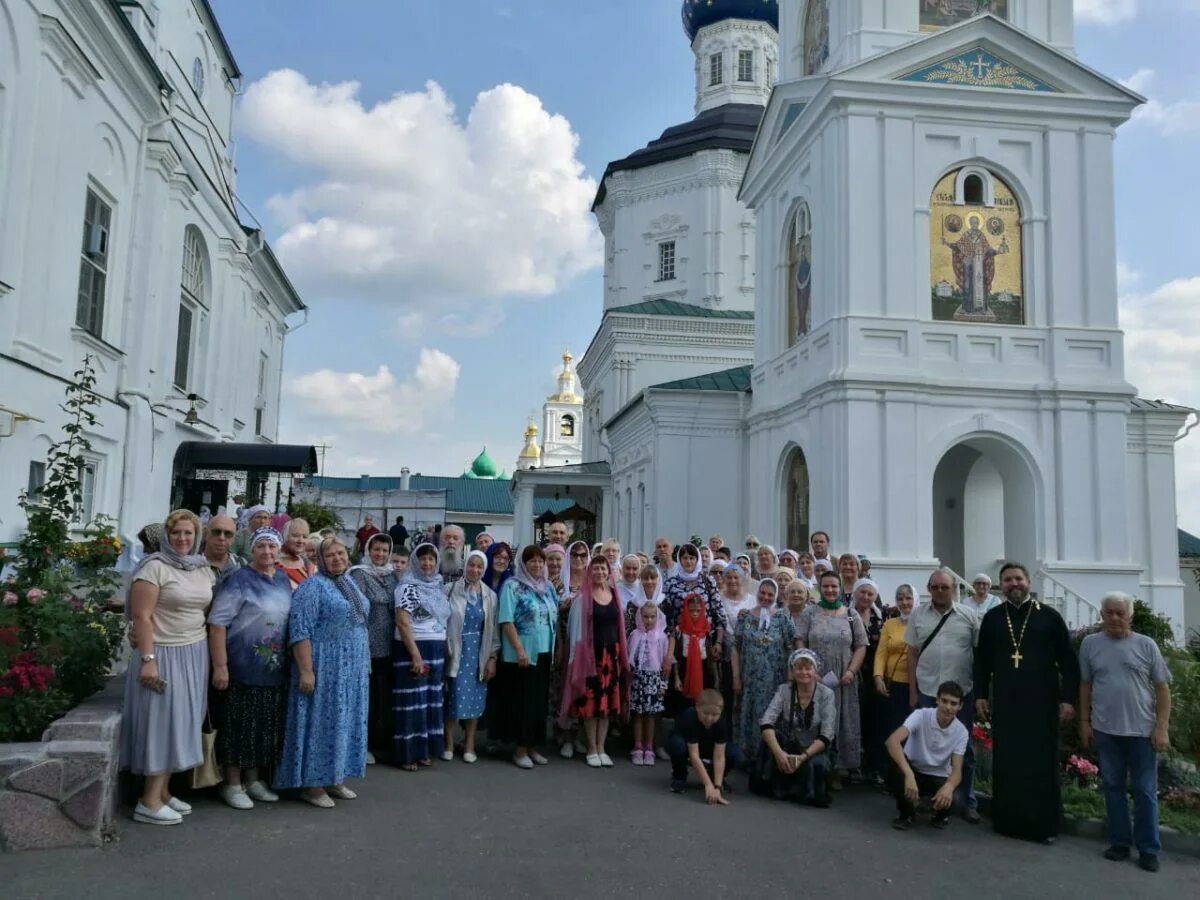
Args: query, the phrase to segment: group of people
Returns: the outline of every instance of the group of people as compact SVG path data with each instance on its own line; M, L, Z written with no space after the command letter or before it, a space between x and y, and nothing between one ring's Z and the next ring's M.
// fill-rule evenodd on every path
M213 517L202 534L198 517L180 509L163 523L163 548L143 558L132 580L128 606L138 664L130 667L124 756L131 771L146 776L135 820L174 825L191 809L167 790L169 774L199 765L206 717L216 731L215 755L225 777L219 794L230 807L247 810L289 788L318 808L355 795L344 783L379 758L412 773L441 761L477 762L484 729L489 753L505 753L522 770L547 765L549 745L593 768L611 767L610 726L625 730L636 767L670 762L672 791L683 791L694 773L709 803L725 804L729 774L745 770L752 793L825 807L846 783L884 784L897 799L896 828L909 828L924 797L937 827L949 825L951 809L978 823L970 734L976 719L990 722L994 739L992 819L997 832L1053 842L1060 818L1058 728L1079 710L1081 737L1099 752L1112 832L1111 859L1127 858L1135 845L1143 868L1157 868L1158 841L1154 753L1165 749L1170 679L1155 643L1130 632L1132 598L1114 593L1103 600L1104 631L1087 637L1077 659L1062 617L1031 595L1028 571L1016 562L1000 568L998 596L987 574L975 577L973 594L960 600L956 575L935 570L923 588L904 583L885 604L866 559L854 554L830 555L828 534L815 531L805 551L777 550L749 536L744 552L735 552L717 535L701 546L658 538L652 555L622 552L618 543L571 541L565 523L552 523L543 542L518 548L482 532L467 549L462 529L452 525L410 551L386 532L359 532L352 548L334 534L310 544L307 523L293 518L282 533L252 514L239 532L226 517ZM1131 827L1125 790L1133 784L1136 828Z

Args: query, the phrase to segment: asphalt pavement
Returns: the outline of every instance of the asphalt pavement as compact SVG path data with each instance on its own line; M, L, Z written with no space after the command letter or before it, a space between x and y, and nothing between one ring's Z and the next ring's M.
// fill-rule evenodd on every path
M730 807L707 807L694 781L683 796L667 791L669 766L634 767L621 758L614 769L597 770L555 756L547 767L525 772L505 762L483 759L471 767L458 760L412 774L385 766L370 766L366 780L351 783L360 798L323 811L291 799L245 812L228 809L209 791L190 797L196 809L179 827L142 826L123 818L113 842L101 849L45 851L0 856L0 895L9 900L20 898L230 898L503 897L743 897L756 895L866 898L1101 897L1195 897L1200 883L1200 859L1164 855L1160 873L1144 873L1134 864L1105 861L1099 841L1065 836L1049 847L998 837L986 822L976 827L957 819L944 833L922 823L904 834L889 827L895 807L877 788L847 788L826 811L750 797L744 776L735 776Z

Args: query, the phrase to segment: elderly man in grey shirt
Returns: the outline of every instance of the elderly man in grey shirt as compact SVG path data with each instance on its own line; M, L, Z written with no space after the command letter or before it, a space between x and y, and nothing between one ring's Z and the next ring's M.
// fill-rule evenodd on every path
M980 620L976 613L968 607L955 602L956 581L952 571L942 568L932 573L927 584L931 601L913 609L905 633L909 661L910 705L914 708L936 707L937 687L946 682L955 682L963 689L964 697L957 716L970 734L974 724L973 672L975 647L978 641ZM971 824L979 824L978 801L973 789L974 755L969 743L963 764L962 781L956 791L964 817Z
M1099 758L1110 834L1110 845L1103 855L1114 862L1129 859L1131 845L1137 844L1139 866L1146 871L1158 871L1161 846L1158 817L1156 752L1165 752L1169 747L1170 675L1158 646L1148 636L1132 633L1133 598L1127 594L1116 592L1105 595L1101 609L1103 631L1085 637L1080 648L1080 739L1085 748L1094 743ZM1126 793L1133 791L1134 811L1132 829Z

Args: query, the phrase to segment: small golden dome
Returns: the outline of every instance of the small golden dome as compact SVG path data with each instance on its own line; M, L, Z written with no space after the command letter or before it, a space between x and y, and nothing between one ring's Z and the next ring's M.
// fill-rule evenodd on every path
M540 460L541 455L541 451L536 442L537 432L537 427L531 420L524 431L525 445L519 455L519 459Z
M575 391L575 375L571 366L573 356L568 349L562 353L563 368L558 377L558 391L547 398L548 402L582 405L585 400Z

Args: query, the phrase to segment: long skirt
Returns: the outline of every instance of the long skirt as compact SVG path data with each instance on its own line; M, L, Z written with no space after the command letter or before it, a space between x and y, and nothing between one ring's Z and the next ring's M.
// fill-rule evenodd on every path
M282 746L286 690L284 686L253 686L231 682L225 692L215 692L213 707L213 722L217 729L215 752L218 763L223 766L237 766L241 768L272 768L278 761Z
M419 677L413 674L410 656L402 641L393 641L394 676L393 701L394 730L392 763L396 765L409 765L440 755L444 749L443 684L445 657L445 640L417 640L416 645L423 661L430 669L429 674Z
M551 655L544 652L538 656L536 664L521 668L515 663L500 663L497 677L495 714L491 733L497 740L514 743L519 746L534 747L542 745L546 741Z
M393 715L393 685L394 677L392 657L372 657L369 684L368 739L368 749L375 753L384 753L390 749L393 735L392 723Z
M207 639L178 646L155 646L155 653L159 675L167 684L162 695L143 687L139 681L140 667L134 659L126 673L124 713L122 723L122 767L137 775L153 775L184 771L199 765L203 759L201 730L207 707L209 660Z

